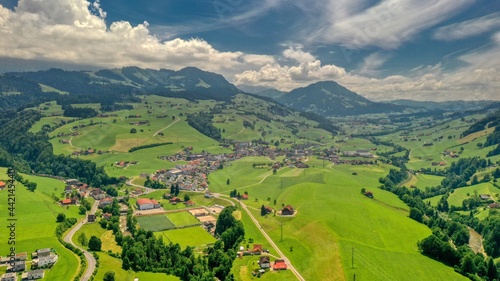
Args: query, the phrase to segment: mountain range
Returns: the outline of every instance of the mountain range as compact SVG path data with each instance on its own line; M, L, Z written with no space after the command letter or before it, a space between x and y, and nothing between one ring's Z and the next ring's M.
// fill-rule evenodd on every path
M13 72L0 75L0 91L2 95L1 104L16 107L52 100L56 100L62 103L99 103L112 104L118 102L136 101L136 94L155 94L163 96L184 98L192 100L208 99L222 101L229 101L238 93L247 94L228 81L220 74L204 71L194 67L188 67L177 71L164 69L157 70L134 67L126 67L117 69L108 69L93 71L67 71L59 69L54 69L32 72ZM267 89L251 95L273 99L294 109L321 115L325 117L380 113L401 112L409 108L419 108L453 110L477 108L485 106L490 102L450 102L446 103L418 102L413 101L375 102L369 100L332 81L322 81L288 92L284 92L273 89ZM63 99L60 94L67 94Z

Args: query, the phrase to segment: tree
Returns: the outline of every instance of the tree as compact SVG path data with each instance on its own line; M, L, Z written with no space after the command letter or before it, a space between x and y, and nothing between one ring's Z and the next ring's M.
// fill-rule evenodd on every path
M88 245L88 241L86 236L85 233L82 232L78 237L78 239L77 237L79 243L83 246L87 246Z
M180 185L176 184L175 189L175 196L178 196L180 192L179 186Z
M93 235L92 235L90 239L88 244L89 248L89 250L94 251L101 251L102 242L101 241L99 238Z
M267 213L267 211L264 205L262 205L261 208L261 216L265 216Z
M483 143L477 143L477 146L479 149L483 147Z
M104 274L103 281L115 281L115 272L111 271L108 271Z
M479 183L477 176L478 175L474 175L473 179L472 177L471 185L475 185Z
M419 222L422 222L423 220L423 212L416 208L410 208L410 212L409 217Z
M490 280L494 280L499 277L498 274L498 270L494 263L493 258L489 258L487 271L487 275L489 279Z
M187 194L185 194L184 197L184 201L186 202L190 200L190 196Z
M229 177L226 181L226 184L229 185L230 185L230 181Z
M32 191L33 192L35 191L37 187L37 183L35 182L28 182L26 186L28 190Z
M137 133L137 132L136 128L131 128L130 133Z
M79 210L79 214L81 215L85 215L87 210L85 206L81 205L80 204Z
M61 222L65 221L66 217L67 216L63 213L59 213L57 216L57 222Z

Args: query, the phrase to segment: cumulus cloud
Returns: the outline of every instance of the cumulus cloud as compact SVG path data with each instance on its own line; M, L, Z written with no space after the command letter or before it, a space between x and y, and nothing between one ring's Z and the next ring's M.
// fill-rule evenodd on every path
M346 75L345 69L334 65L322 65L320 60L316 59L312 54L304 51L300 45L295 45L288 48L283 51L282 56L284 63L290 63L290 65L277 63L268 63L257 70L247 70L234 76L234 81L236 85L248 85L274 87L283 90L290 90L299 86L303 86L309 83L324 80L334 80Z
M105 22L106 12L102 10L99 1L91 3L84 0L67 1L63 0L20 0L14 11L8 10L0 5L0 57L62 62L76 64L95 65L101 67L119 67L133 65L142 67L178 69L187 66L197 66L206 70L224 72L228 70L241 68L246 62L260 66L266 63L272 63L274 58L263 55L253 55L240 52L225 52L217 50L204 40L197 38L186 40L177 38L172 40L162 41L149 32L149 26L147 22L133 26L128 22L123 21L113 22L108 29Z
M468 7L474 0L445 0L441 1L427 0L416 1L408 0L383 0L372 6L366 1L331 0L325 9L321 20L328 23L309 38L323 42L338 43L353 49L375 46L386 49L394 49L398 47L404 42L410 40L419 33L447 19Z
M445 40L449 41L453 40L462 39L478 35L495 29L500 27L500 12L495 13L478 18L458 23L451 24L440 28L436 30L434 34L434 38L440 40Z

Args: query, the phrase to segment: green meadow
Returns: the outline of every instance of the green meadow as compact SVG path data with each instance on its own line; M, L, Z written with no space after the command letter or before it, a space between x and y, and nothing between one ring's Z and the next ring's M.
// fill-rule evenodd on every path
M140 216L136 217L139 227L144 229L148 231L159 231L176 228L175 227L175 226L165 215L161 214L160 215L142 216Z
M405 187L408 187L415 186L420 189L424 189L427 187L434 187L440 185L444 177L417 173L416 175L412 175L411 179L404 184Z
M80 247L87 248L87 246L83 246L78 240L78 237L84 232L88 242L91 236L95 236L101 239L102 245L101 250L105 252L111 251L111 252L121 254L121 248L116 242L113 234L111 230L107 230L102 228L99 223L95 222L96 223L88 223L82 226L75 234L72 239L73 243L80 246Z
M181 227L195 225L200 223L195 217L188 212L184 212L178 212L166 214L167 218L177 227Z
M37 183L37 188L34 192L28 191L25 187L18 183L16 185L16 209L15 213L16 223L16 252L28 252L29 254L40 248L53 248L59 254L59 259L52 269L46 271L45 280L57 280L65 281L75 275L79 266L79 260L73 253L62 246L57 239L55 235L55 230L57 226L56 219L58 213L64 213L68 217L83 218L78 213L78 208L74 206L62 207L51 198L52 194L60 196L64 189L64 183L54 179L23 175L24 178ZM0 190L0 220L4 222L4 226L0 227L0 237L6 238L0 245L0 252L2 256L6 256L10 247L7 242L8 233L7 224L7 220L9 217L7 202L7 189ZM5 168L0 168L0 178L5 181L7 178Z
M282 169L275 175L268 176L261 184L253 175L254 181L249 186L243 189L249 193L249 200L245 202L262 227L268 233L303 276L311 280L351 280L354 274L364 276L364 280L404 280L411 276L418 280L466 280L451 268L422 255L417 251L417 242L432 233L427 227L408 218L408 207L393 194L377 188L379 178L386 175L391 166L373 166L329 165L322 170L322 161L312 159L307 163L312 167L297 174L295 181L289 181L291 185L283 187L281 183L281 175L290 175L291 168ZM291 204L297 211L295 217L282 218L271 214L264 217L260 217L260 207L263 203L279 210L281 206ZM242 175L256 173L249 162L247 165L234 165L210 175L209 180L219 182L226 177L217 174L221 173ZM361 187L374 192L375 198L369 199L360 193ZM357 258L352 269L351 261L353 248ZM250 177L239 180L243 184L249 184ZM218 190L229 192L231 188L225 187ZM260 171L261 177L266 172ZM278 202L274 206L274 198Z
M216 239L212 236L205 230L202 227L197 226L193 227L182 228L173 230L168 230L160 232L154 232L155 236L162 237L163 241L167 243L171 242L175 244L177 243L183 248L188 246L197 247L204 247L208 244L215 243Z
M492 183L488 182L489 183L482 183L475 185L459 188L455 189L453 193L452 192L448 198L448 202L450 206L454 206L461 207L464 200L483 194L489 194L493 200L500 200L500 189L494 186ZM437 196L424 200L432 203L430 204L436 206L442 196Z
M107 271L111 271L115 273L115 280L126 281L133 281L135 277L141 280L170 281L179 281L179 277L167 275L163 273L137 272L122 269L122 264L121 260L110 256L102 252L98 253L100 266L94 279L95 280L103 280L104 275Z

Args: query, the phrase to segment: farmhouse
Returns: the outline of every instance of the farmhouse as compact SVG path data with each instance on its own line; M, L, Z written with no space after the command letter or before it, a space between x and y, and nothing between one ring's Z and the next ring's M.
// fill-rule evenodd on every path
M60 201L62 205L70 205L71 203L71 199L64 199Z
M94 222L95 222L96 218L97 217L93 214L89 214L87 218L87 220L89 223Z
M33 271L29 271L22 274L22 280L31 280L40 279L44 277L44 270L31 270Z
M147 210L151 209L160 208L160 206L158 202L157 201L145 198L139 198L136 203L140 211L141 210Z
M6 187L6 183L4 181L0 181L0 189L4 189Z
M270 260L269 256L261 256L259 259L258 263L261 269L271 268L269 267L271 267Z
M371 191L367 191L363 194L369 198L374 198L373 193Z
M184 203L187 207L194 206L195 205L194 201L190 200L189 200Z
M182 201L181 199L177 197L174 197L169 200L170 203L175 205L176 204Z
M100 208L104 208L105 206L113 204L113 198L109 197L108 197L101 199L99 202L99 203L98 207Z
M275 261L273 266L273 270L286 270L287 268L287 266L284 260L280 259Z
M16 274L12 272L11 273L7 273L3 274L0 278L0 281L16 281L18 280Z
M483 200L489 200L490 199L490 195L488 194L480 194L480 199Z
M281 215L293 215L295 211L294 212L294 208L290 205L288 205L284 207L281 212Z
M251 252L254 254L261 254L263 250L262 245L260 244L255 244L254 243L253 248Z

